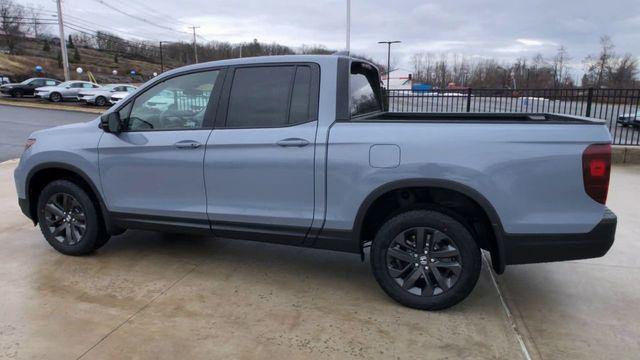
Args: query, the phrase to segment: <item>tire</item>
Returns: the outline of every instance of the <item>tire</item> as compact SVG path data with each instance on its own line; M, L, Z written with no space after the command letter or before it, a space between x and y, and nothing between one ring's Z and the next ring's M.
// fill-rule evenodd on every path
M15 90L14 92L13 90L12 97L18 98L22 98L24 95L23 91L21 90Z
M453 306L466 298L474 288L481 272L481 256L479 247L470 232L462 223L443 213L432 210L412 210L398 215L385 222L376 235L371 247L371 264L373 273L380 286L388 295L402 305L421 310L440 310ZM417 239L421 236L424 246L421 247Z
M84 190L73 182L66 180L57 180L46 185L40 194L37 206L38 219L41 231L49 244L62 254L77 256L89 254L105 244L109 239L95 204Z
M62 95L59 93L55 92L51 94L50 93L49 99L50 101L58 103L63 101Z
M105 97L101 96L100 96L95 99L95 105L101 107L106 105L107 101Z

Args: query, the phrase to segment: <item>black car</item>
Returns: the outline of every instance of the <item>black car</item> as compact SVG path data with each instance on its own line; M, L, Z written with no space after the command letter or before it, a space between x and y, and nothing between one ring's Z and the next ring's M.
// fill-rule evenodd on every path
M33 96L35 88L46 86L53 86L57 85L61 82L55 79L45 78L31 78L19 83L7 84L0 86L0 91L2 94L9 95L12 97L22 97L28 95Z

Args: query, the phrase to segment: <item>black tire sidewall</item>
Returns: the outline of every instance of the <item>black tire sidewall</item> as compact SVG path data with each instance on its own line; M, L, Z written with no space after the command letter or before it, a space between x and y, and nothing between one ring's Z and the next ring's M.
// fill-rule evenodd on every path
M105 106L106 104L106 98L99 96L95 101L95 105L100 106Z
M39 197L37 207L37 211L40 228L45 238L50 245L58 251L67 255L85 255L95 250L102 237L103 233L96 209L94 203L85 191L73 182L66 180L57 180L45 186ZM74 197L84 209L86 221L86 232L78 243L71 245L61 243L54 238L47 228L44 216L44 207L49 198L55 193L65 193Z
M456 304L465 299L475 287L481 270L481 260L480 249L469 231L463 224L444 213L432 210L413 210L398 215L385 222L376 235L371 247L371 262L372 270L376 279L384 291L396 301L408 307L425 310L438 310L447 308ZM441 231L450 237L455 243L461 255L463 267L457 282L452 288L441 294L429 297L425 297L412 294L400 287L389 274L386 267L386 253L389 246L394 237L401 232L411 228L422 226L430 227Z
M55 92L51 94L49 98L52 102L62 102L62 95L56 92Z
M15 90L12 95L13 97L22 98L24 95L23 91L21 90Z

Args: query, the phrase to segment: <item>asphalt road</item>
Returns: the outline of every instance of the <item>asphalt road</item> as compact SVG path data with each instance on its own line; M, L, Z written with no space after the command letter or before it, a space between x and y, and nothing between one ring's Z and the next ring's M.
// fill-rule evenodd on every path
M23 150L25 140L33 131L73 123L88 121L97 117L96 114L56 110L48 110L11 106L6 106L0 105L0 162L19 157Z

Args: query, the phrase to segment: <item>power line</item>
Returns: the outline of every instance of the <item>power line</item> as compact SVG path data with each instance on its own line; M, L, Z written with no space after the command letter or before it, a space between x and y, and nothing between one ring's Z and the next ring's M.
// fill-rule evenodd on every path
M109 4L102 0L92 0L99 3L108 8L121 14L137 20L148 24L156 27L171 31L184 34L190 34L188 33L183 31L177 30L173 28L157 24L150 21L144 18L134 15L128 13L116 7Z

